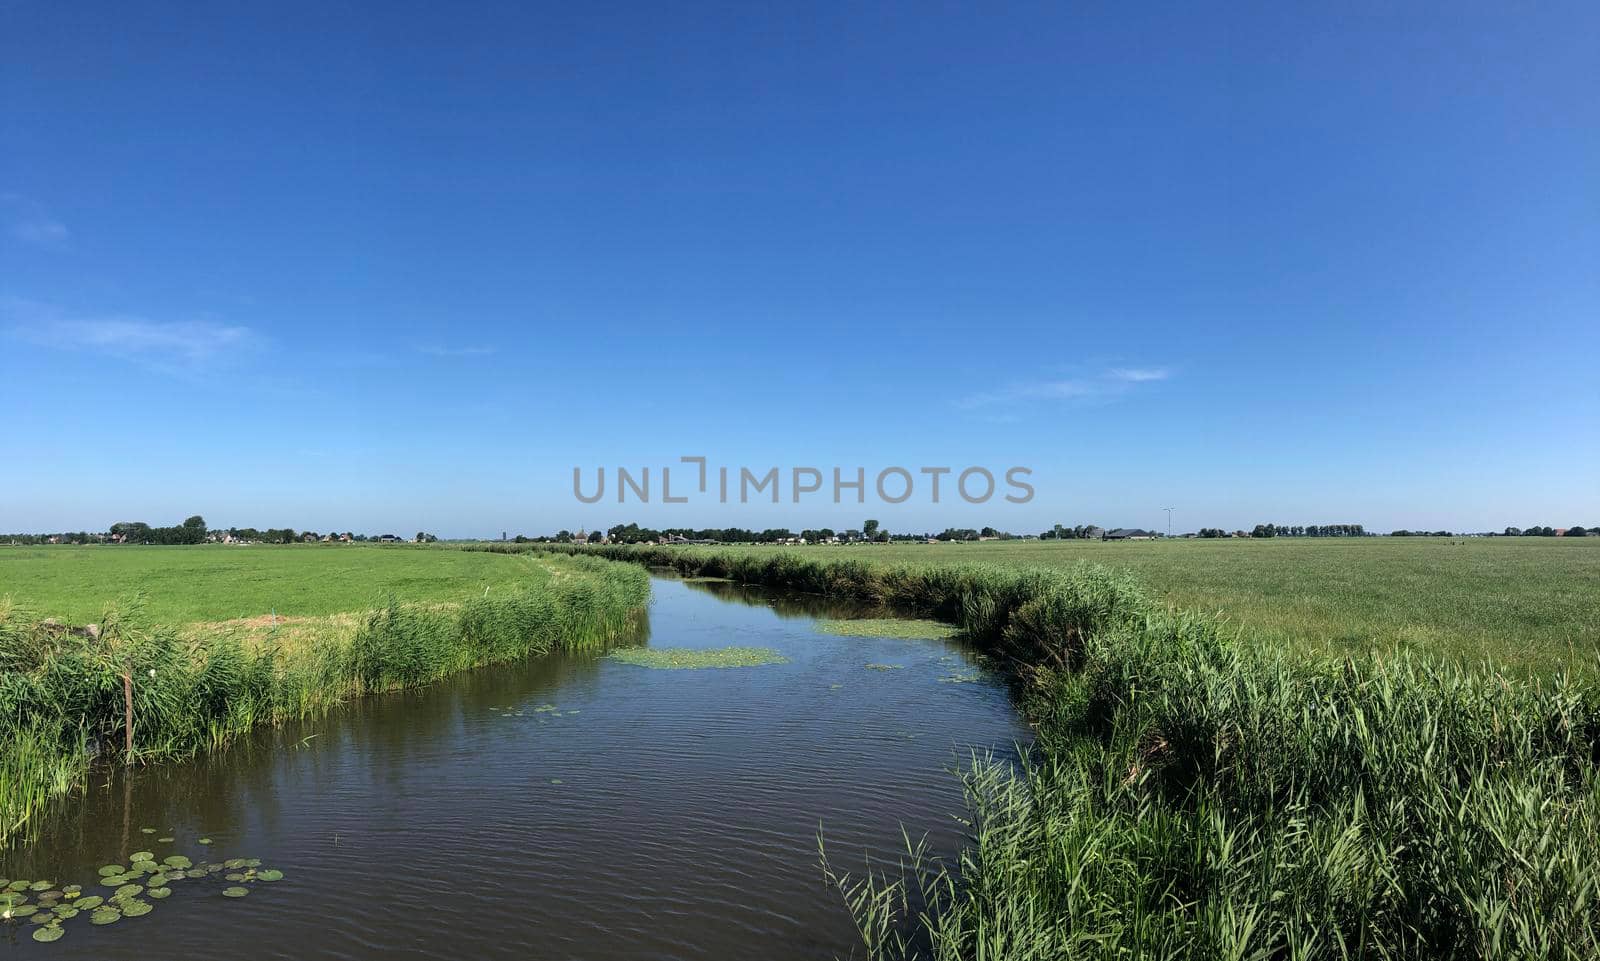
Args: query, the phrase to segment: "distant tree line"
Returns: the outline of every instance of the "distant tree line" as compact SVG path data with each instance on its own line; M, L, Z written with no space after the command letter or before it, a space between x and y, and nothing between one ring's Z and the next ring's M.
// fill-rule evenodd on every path
M906 532L891 533L877 519L867 519L859 529L836 530L832 528L802 529L799 533L787 528L769 528L760 531L735 527L725 528L648 528L635 523L621 524L585 535L591 542L602 538L607 542L624 544L659 543L676 538L723 543L781 543L802 540L809 544L821 543L916 542L928 540L953 541L973 541L983 539L1011 539L1018 536L989 526L980 529L948 528L940 534ZM553 535L528 536L521 534L509 539L517 543L570 543L579 536L568 530L562 530Z
M1534 536L1551 537L1558 536L1557 529L1547 526L1540 526L1536 525L1526 528L1506 527L1500 536ZM1570 537L1577 536L1600 536L1600 525L1591 525L1586 527L1581 525L1574 525L1566 529L1564 536Z
M1353 537L1368 536L1362 524L1349 524L1299 525L1289 526L1273 524L1258 524L1252 529L1250 537Z
M1040 539L1098 539L1104 533L1104 529L1096 525L1077 525L1069 528L1059 523L1053 525L1052 529L1039 534Z
M0 534L0 542L24 545L63 544L191 545L224 540L271 544L282 544L318 541L328 539L356 542L402 540L394 535L371 535L331 532L325 536L314 531L297 531L292 528L272 528L263 530L250 527L230 527L225 530L209 529L202 515L194 515L173 527L155 527L143 522L120 522L112 524L109 531L94 533L82 531L52 534L31 533ZM434 534L419 531L413 540L417 543L430 543L439 540Z

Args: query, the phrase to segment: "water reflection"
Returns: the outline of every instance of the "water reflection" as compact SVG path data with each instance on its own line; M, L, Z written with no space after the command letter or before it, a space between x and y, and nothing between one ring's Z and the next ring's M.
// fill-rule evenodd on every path
M1024 733L999 685L938 683L971 661L956 643L819 636L809 619L876 614L857 605L718 582L657 579L652 610L634 641L663 646L763 646L780 650L790 663L744 670L652 671L594 656L557 656L484 669L420 690L364 699L323 717L264 732L196 761L100 775L83 798L49 821L40 844L0 859L0 875L92 881L96 867L142 847L199 857L262 857L289 877L235 904L178 888L153 914L101 929L79 924L53 946L18 943L15 950L89 959L131 953L356 959L387 957L824 958L848 953L853 931L841 905L821 884L814 843L821 823L841 864L866 852L893 858L902 824L948 851L959 843L960 784L948 771L972 750L1006 749ZM897 671L867 671L867 663L896 663Z

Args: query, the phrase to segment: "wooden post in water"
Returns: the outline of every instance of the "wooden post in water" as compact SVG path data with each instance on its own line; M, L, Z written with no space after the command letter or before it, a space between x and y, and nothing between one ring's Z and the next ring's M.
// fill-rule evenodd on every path
M133 751L133 708L131 674L125 672L122 677L124 684L125 716L125 762L131 762Z

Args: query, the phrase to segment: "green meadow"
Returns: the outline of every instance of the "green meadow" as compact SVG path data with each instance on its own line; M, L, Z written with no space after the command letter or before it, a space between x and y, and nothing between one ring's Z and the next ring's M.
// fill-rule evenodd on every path
M69 624L95 623L108 607L124 605L135 593L143 593L144 616L151 622L176 626L277 614L292 617L327 616L375 607L391 592L407 603L454 603L467 597L526 588L530 579L544 579L546 568L527 559L429 548L307 544L286 546L86 547L0 547L0 597L36 615Z
M1508 669L1538 673L1567 668L1592 671L1600 648L1600 538L1397 538L1117 541L994 541L961 543L836 546L729 546L717 550L761 556L781 553L816 560L847 559L875 564L932 567L973 564L1066 569L1085 561L1132 572L1156 598L1175 608L1219 614L1224 625L1243 629L1251 643L1311 653L1411 652L1468 661L1489 657Z

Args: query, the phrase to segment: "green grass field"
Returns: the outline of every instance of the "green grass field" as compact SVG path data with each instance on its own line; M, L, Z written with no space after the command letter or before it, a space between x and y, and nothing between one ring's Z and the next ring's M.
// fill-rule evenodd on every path
M334 545L297 546L107 547L46 547L0 548L0 596L36 615L71 624L95 623L109 606L120 605L136 591L145 593L144 616L152 623L176 626L262 616L314 617L378 608L391 591L405 603L453 603L474 596L524 589L548 576L544 567L524 557L423 548Z
M426 684L471 668L559 650L601 649L633 628L650 595L644 570L588 558L544 558L446 550L308 545L273 547L75 547L0 549L0 843L28 834L34 815L53 799L68 795L88 777L97 744L117 750L130 762L184 757L220 745L262 724L315 715L356 696ZM99 632L67 630L86 623L99 624Z
M1600 537L1579 539L1529 538L1458 539L1420 538L1185 540L1144 542L1030 541L830 547L730 547L717 549L757 554L784 551L821 559L840 558L929 566L971 563L1067 567L1084 560L1130 571L1171 606L1221 613L1229 623L1246 628L1252 641L1326 653L1406 649L1468 661L1490 656L1509 669L1543 672L1566 666L1594 672L1600 645Z

